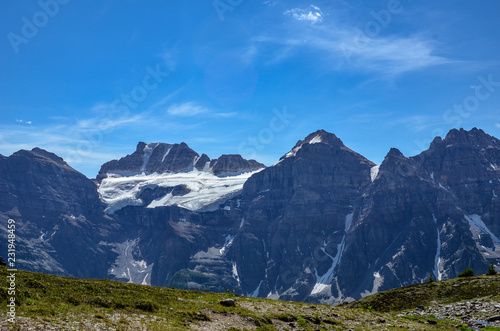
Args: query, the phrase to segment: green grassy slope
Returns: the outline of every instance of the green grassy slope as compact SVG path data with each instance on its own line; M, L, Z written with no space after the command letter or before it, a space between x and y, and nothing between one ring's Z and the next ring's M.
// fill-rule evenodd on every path
M408 310L413 309L420 305L427 306L434 302L438 304L447 304L464 300L470 300L483 297L486 297L492 300L500 301L500 274L493 276L480 276L459 278L442 281L416 285L382 292L373 295L354 302L348 305L348 307L358 308L369 307L373 310L384 312Z
M105 280L83 280L22 271L16 272L16 325L11 325L6 318L8 295L7 269L0 266L0 329L44 329L48 328L60 330L74 329L79 330L184 330L188 329L213 330L341 330L345 329L360 330L456 330L457 323L447 320L438 320L432 317L410 318L398 317L392 312L374 312L373 308L385 307L387 299L381 299L380 295L365 299L356 305L362 308L336 307L235 296L230 293L225 294L205 292L180 290L131 284ZM430 291L438 293L447 300L456 300L474 295L491 295L492 291L498 296L499 277L491 278L483 281L481 276L477 285L468 285L460 283L464 292L445 292L449 285L453 286L453 281L437 284ZM236 307L224 307L219 302L226 298L236 299ZM407 288L413 293L429 291L427 285ZM435 299L435 296L422 294L419 304ZM387 292L398 298L406 289ZM398 299L397 309L404 309L403 299ZM438 324L429 323L430 318Z

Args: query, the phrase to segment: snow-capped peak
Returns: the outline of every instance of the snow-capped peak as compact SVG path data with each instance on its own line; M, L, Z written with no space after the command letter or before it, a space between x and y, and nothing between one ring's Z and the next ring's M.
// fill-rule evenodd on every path
M100 184L98 190L102 199L108 206L106 211L111 214L126 206L145 206L149 208L176 205L194 211L216 210L220 204L240 193L246 180L255 173L266 167L254 160L245 160L239 155L223 155L219 158L211 160L203 153L201 157L184 143L176 144L153 143L147 144L140 141L134 153L119 160L112 161L103 165L99 174Z

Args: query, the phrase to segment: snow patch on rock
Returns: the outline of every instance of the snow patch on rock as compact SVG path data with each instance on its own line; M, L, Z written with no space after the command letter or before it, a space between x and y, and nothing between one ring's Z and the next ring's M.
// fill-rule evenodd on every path
M320 135L316 135L315 137L310 140L309 144L314 144L323 142L322 141L321 137Z
M443 280L442 279L442 274L441 269L442 271L441 262L441 248L442 244L440 236L440 232L438 228L437 231L437 248L435 257L434 262L434 267L433 274L435 279L439 281Z
M148 265L146 261L137 259L136 256L141 254L138 245L139 238L134 240L128 240L122 243L110 244L115 247L111 250L119 255L117 257L112 267L108 271L109 275L113 276L117 279L121 280L123 279L129 283L147 285L151 285L151 277L150 277L154 263Z
M335 256L328 254L325 249L327 245L325 242L324 246L320 248L332 261L331 267L321 276L318 275L317 270L315 270L316 283L311 291L311 295L316 294L321 292L329 286L331 286L333 279L335 275L335 270L340 263L345 246L346 236L347 232L351 226L354 213L349 213L351 214L346 215L345 222L345 233L343 237L341 242L337 246L337 252Z
M255 290L251 293L247 294L247 296L252 297L258 297L258 295L260 291L261 286L263 282L263 280L261 280L259 284Z
M219 251L220 254L223 255L228 247L231 246L235 237L236 236L227 235L225 239L225 242L223 246Z
M371 182L375 182L374 181L377 177L379 172L379 168L380 166L376 165L378 166L373 166L370 170Z
M472 231L472 229L476 229L490 236L491 239L495 245L499 245L500 247L500 239L492 232L490 230L485 224L482 220L480 215L474 214L472 215L464 215L465 218L468 222Z

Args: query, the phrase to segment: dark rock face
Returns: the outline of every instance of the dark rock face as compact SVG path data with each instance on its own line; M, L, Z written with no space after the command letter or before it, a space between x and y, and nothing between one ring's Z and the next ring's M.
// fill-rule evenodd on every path
M354 216L356 220L349 237L342 262L339 267L340 287L346 289L345 293L358 293L378 291L425 281L430 273L436 279L452 278L469 266L480 274L486 271L489 258L497 260L500 256L498 239L500 220L499 201L494 191L500 189L500 172L495 165L500 159L500 145L498 140L477 129L468 130L451 130L444 140L436 138L428 150L412 158L406 158L397 150L391 150L380 167L378 177L365 193ZM360 280L356 284L348 279L356 276ZM360 279L359 274L366 274ZM365 250L358 249L364 245Z
M435 139L428 150L414 158L432 175L435 182L452 192L463 205L464 211L470 214L482 215L484 222L493 233L500 234L500 200L497 196L500 189L499 173L500 169L500 140L488 135L481 130L475 128L470 131L452 129L443 140Z
M147 144L143 142L139 142L135 152L119 160L115 160L104 164L99 172L98 179L102 179L108 173L136 173L143 172L152 173L156 172L160 173L165 172L179 172L192 170L195 165L201 166L201 163L197 163L199 155L184 143L178 144L173 144L155 143ZM203 158L208 158L205 154Z
M65 163L62 159L51 153L36 148L31 151L20 151L7 158L2 156L0 160L0 218L2 240L7 243L7 221L10 217L16 221L16 267L26 270L49 272L61 275L70 275L80 277L107 277L108 252L96 249L97 243L103 239L111 237L111 232L119 228L114 220L106 217L103 212L104 206L100 200L94 183ZM7 245L1 245L2 256L7 256Z
M344 146L338 138L323 131L315 132L300 142L275 165L253 175L245 184L242 196L225 203L231 212L225 216L233 220L229 233L230 243L221 255L233 264L233 279L237 280L239 293L291 300L337 302L353 299L382 290L426 281L431 273L437 279L451 278L467 267L473 267L479 274L485 272L490 259L499 260L498 204L494 192L500 177L496 164L500 159L498 141L479 130L453 131L443 140L437 139L429 150L409 159L396 149L392 149L378 169L374 164ZM213 272L222 273L223 268L204 264L205 275ZM191 270L201 266L192 260ZM454 138L457 133L460 138L457 143Z
M200 171L205 169L210 163L210 159L206 154L202 154L202 156L196 161L195 168Z
M478 270L484 269L485 262L470 235L469 225L464 218L464 213L458 210L456 199L434 182L425 169L411 158L405 158L398 150L391 150L380 167L377 178L364 194L355 213L352 231L348 235L346 248L339 266L338 277L339 284L348 295L341 298L352 297L352 293L363 293L367 294L403 285L408 285L425 281L432 273L436 279L453 277L468 266L474 267ZM359 279L356 283L351 282L352 277Z
M154 143L148 144L139 141L135 152L119 160L115 160L105 163L101 168L97 177L99 181L106 177L110 173L114 173L126 175L143 172L148 173L161 173L170 172L174 173L190 171L194 169L209 171L216 175L230 175L257 170L266 166L254 160L245 160L239 155L222 155L220 158L211 160L205 153L201 157L185 143L177 144Z
M142 201L146 205L150 204L153 200L163 197L168 194L175 196L186 194L189 192L185 185L179 185L172 187L159 187L147 188L143 190L139 196Z
M211 212L194 212L177 206L145 208L150 202L166 195L173 198L190 194L186 185L144 187L140 194L143 205L129 205L116 211L112 216L106 216L94 183L72 169L57 156L41 150L21 151L8 158L0 157L0 218L17 217L22 220L26 269L86 277L104 277L155 285L223 292L227 287L239 294L293 300L334 303L353 299L382 290L426 281L431 273L437 279L452 278L468 266L478 274L484 273L491 261L500 262L500 141L478 129L468 130L451 130L444 139L436 138L428 150L414 157L405 157L398 149L391 149L379 167L348 148L335 135L319 130L300 141L276 164L252 175L245 183L242 191ZM228 176L261 168L262 164L233 155L224 155L214 161L204 154L200 157L186 145L154 144L140 143L134 153L120 160L106 163L101 170L101 180L109 173L168 172L199 170L213 173L221 180Z
M323 275L328 272L334 262L330 256L335 257L339 252L346 226L346 217L353 212L353 203L361 193L362 189L370 184L370 169L376 165L344 146L340 139L324 131L319 131L310 135L304 140L298 142L291 152L284 156L279 163L252 176L244 185L245 224L230 250L231 258L237 260L242 274L251 276L240 277L242 285L249 294L260 286L260 295L271 294L287 300L305 300L314 287L316 274ZM268 266L265 270L262 265Z
M266 166L254 160L247 160L243 159L240 155L236 155L223 155L217 159L211 160L210 163L210 167L213 173L217 176L227 174L236 174L240 172L245 172L257 170L265 167Z

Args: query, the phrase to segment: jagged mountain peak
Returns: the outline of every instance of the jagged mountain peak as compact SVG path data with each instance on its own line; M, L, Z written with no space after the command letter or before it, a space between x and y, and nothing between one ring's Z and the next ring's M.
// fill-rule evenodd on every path
M106 211L110 214L126 206L132 205L152 208L176 205L194 211L216 210L223 202L240 193L244 182L255 172L266 167L254 160L247 160L236 154L223 155L217 159L212 160L205 154L199 155L184 142L179 144L149 143L139 142L135 152L123 158L105 163L101 168L98 178L99 184L99 192L104 202L108 204Z
M158 147L159 146L170 147L176 144L161 143L159 142L150 143L142 142L138 142L136 149L136 151L140 152L144 151L145 148L149 148L154 149ZM178 145L185 147L188 147L187 144L183 143L177 144Z
M410 176L415 174L415 166L413 163L412 159L405 156L403 154L399 149L395 148L391 148L389 152L384 159L380 167L380 174L388 173L395 174L402 176Z
M254 160L247 160L238 154L231 154L223 155L217 159L211 159L205 154L200 155L183 142L174 144L162 143L152 143L138 142L135 152L120 159L111 161L106 163L102 166L97 179L101 180L111 173L123 175L141 173L162 173L169 172L174 173L190 171L194 170L211 172L216 175L233 174L252 171L260 169L266 166Z
M241 172L246 172L260 169L266 166L252 159L248 160L244 159L241 155L237 154L222 154L218 159L214 159L210 161L210 166L211 170L215 175L230 174L235 174Z
M311 143L318 143L320 142L330 144L339 144L343 145L343 142L334 134L326 131L322 129L321 129L314 132L307 136L304 140L304 142Z
M306 145L325 144L331 147L344 148L347 150L349 149L343 144L342 140L338 138L335 134L328 132L322 129L320 129L310 134L303 140L299 140L292 149L292 150L279 159L282 160L291 157L295 157L299 151Z
M482 129L474 128L469 130L461 129L451 129L443 140L437 136L431 144L429 149L412 158L415 162L431 176L433 181L443 186L452 188L456 194L465 197L464 201L475 201L477 196L490 196L495 199L497 189L493 184L499 182L500 140L486 133Z
M443 141L447 145L445 146L450 146L466 144L473 146L478 146L485 147L492 146L500 148L500 141L486 133L481 129L475 127L468 131L462 128L458 129L454 129L450 130L446 136Z
M396 148L392 147L385 157L381 165L380 166L380 170L388 171L393 171L395 166L407 162L408 158L404 156L400 150Z
M399 149L392 147L386 156L386 159L396 158L400 159L403 158L407 159L406 158L403 154Z
M333 146L344 146L342 140L338 138L335 134L328 132L322 129L320 129L310 134L303 140L298 141L295 147L301 146L305 144L315 144L320 143L327 144Z
M178 144L156 143L152 143L138 142L135 152L118 160L112 160L102 165L97 178L99 180L106 177L108 173L115 173L119 174L130 173L137 173L144 172L149 173L178 172L190 170L197 165L196 162L200 159L199 155L184 142ZM201 164L198 166L202 167L206 164Z
M444 144L443 140L440 136L436 136L431 143L429 149L434 149L439 147L440 146L444 146Z
M422 163L428 166L429 162L434 163L433 171L443 166L441 159L462 159L462 161L456 164L455 167L463 163L463 160L475 160L474 162L481 160L489 164L485 159L496 159L496 155L500 152L500 140L484 132L483 130L475 128L468 130L462 129L453 129L448 132L444 139L438 136L432 141L429 148L418 155L410 158L421 164Z
M445 137L445 140L450 141L464 141L468 140L469 137L472 137L480 135L483 136L487 134L482 130L475 127L470 130L466 130L463 128L458 129L454 128L449 131Z
M46 162L52 163L58 166L73 170L73 171L78 172L71 167L60 157L53 153L52 153L40 148L36 147L29 151L27 150L21 150L13 154L11 157L24 157L28 159L33 159L42 160Z
M244 193L251 195L258 194L272 190L280 191L288 200L292 195L299 205L306 201L302 193L294 195L295 191L305 191L306 187L312 191L317 192L323 191L333 196L338 193L330 193L338 186L352 194L370 183L372 179L372 168L377 165L345 146L340 139L333 134L323 130L319 130L308 135L304 140L300 140L291 151L286 154L275 164L252 176L245 184Z

